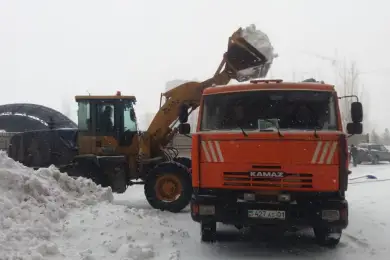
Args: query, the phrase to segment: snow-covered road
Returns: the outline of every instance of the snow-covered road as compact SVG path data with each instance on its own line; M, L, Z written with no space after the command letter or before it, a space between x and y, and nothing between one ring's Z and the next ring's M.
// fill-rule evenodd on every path
M231 227L220 226L219 242L210 245L200 243L199 225L191 220L188 210L178 214L158 211L151 208L145 200L142 186L131 187L123 195L115 194L112 204L108 192L92 186L90 193L86 189L90 184L69 184L70 180L63 177L61 189L55 187L54 182L50 181L51 188L31 193L41 205L33 204L42 210L43 216L52 216L51 220L45 220L34 214L35 220L29 222L30 227L25 227L19 219L28 213L21 214L22 206L16 206L15 202L0 198L0 207L6 210L0 212L0 259L6 259L2 251L20 257L15 259L90 259L128 259L139 260L154 259L183 260L200 259L323 259L329 260L338 259L365 260L369 258L376 259L387 259L390 252L390 211L389 207L390 193L390 181L356 180L349 186L348 197L350 204L350 224L337 248L333 249L321 248L315 244L311 231L303 231L298 234L291 234L284 236L275 234L269 235L265 230L256 234L248 232L240 232ZM390 179L390 164L381 165L360 165L353 169L352 177L363 176L367 174L375 175L379 180ZM42 200L43 196L59 195L61 199L60 205L65 212L57 211L56 216L53 204L58 201L51 199ZM7 180L12 183L9 170L5 171L0 164L0 181ZM10 191L0 184L0 191L8 195ZM28 181L30 188L38 186L36 182ZM46 183L51 174L43 171ZM21 240L20 236L30 235L27 241ZM50 228L43 229L42 224L50 224ZM13 249L19 240L23 243ZM64 198L66 192L69 192L69 199ZM12 210L13 206L20 211Z
M356 260L369 258L380 259L387 259L390 252L390 222L389 217L390 181L375 181L361 179L350 185L348 193L350 204L350 225L346 231L339 246L335 249L328 249L317 246L310 231L304 231L298 234L291 234L286 236L276 235L269 241L269 236L240 232L234 228L223 226L219 226L220 234L218 243L210 245L200 243L199 226L191 220L188 210L179 214L174 214L151 209L144 198L142 187L131 187L125 194L115 195L114 205L103 204L72 214L67 227L67 237L58 240L62 252L66 252L66 256L73 259L77 259L80 252L95 257L90 259L133 259L236 259L350 259ZM363 176L370 173L381 179L390 178L390 164L372 166L368 165L363 165L353 169L352 177Z

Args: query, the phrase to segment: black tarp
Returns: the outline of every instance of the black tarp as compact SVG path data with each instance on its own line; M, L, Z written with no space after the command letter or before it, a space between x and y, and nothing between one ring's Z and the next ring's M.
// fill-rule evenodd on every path
M77 153L77 129L57 129L53 130L43 130L18 133L11 138L10 145L8 152L9 157L29 167L37 168L50 166L51 164L58 166L70 163L72 159Z

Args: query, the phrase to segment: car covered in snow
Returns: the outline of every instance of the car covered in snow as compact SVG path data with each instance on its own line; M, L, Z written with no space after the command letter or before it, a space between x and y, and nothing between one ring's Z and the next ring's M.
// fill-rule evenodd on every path
M390 162L390 152L384 145L373 143L362 143L357 146L358 152L358 156L357 160L359 164L363 162L371 162L372 164L376 164L381 161L386 161Z

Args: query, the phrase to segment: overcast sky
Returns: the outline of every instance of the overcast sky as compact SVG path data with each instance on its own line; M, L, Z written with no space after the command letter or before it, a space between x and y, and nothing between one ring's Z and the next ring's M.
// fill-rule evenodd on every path
M236 29L253 23L267 34L280 56L275 61L270 77L299 80L313 76L331 83L335 82L335 68L332 64L331 59L341 59L355 60L362 74L360 78L369 99L369 118L375 128L390 127L390 103L388 99L390 92L390 67L389 63L390 29L389 3L384 0L306 0L256 0L252 1L212 0L119 1L81 0L33 0L0 0L0 84L1 88L0 103L27 102L42 104L65 112L67 104L71 104L73 120L75 116L74 94L114 94L119 89L124 94L135 94L138 100L137 113L157 111L160 94L164 90L166 81L176 79L205 79L213 75L226 48L227 39Z

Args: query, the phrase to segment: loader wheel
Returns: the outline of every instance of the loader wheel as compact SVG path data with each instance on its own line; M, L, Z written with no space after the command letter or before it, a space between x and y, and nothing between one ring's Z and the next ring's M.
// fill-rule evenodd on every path
M175 213L179 212L189 204L192 194L192 182L190 174L186 167L176 162L166 162L158 165L150 172L146 178L144 189L145 195L147 200L152 207L157 209L169 211Z

